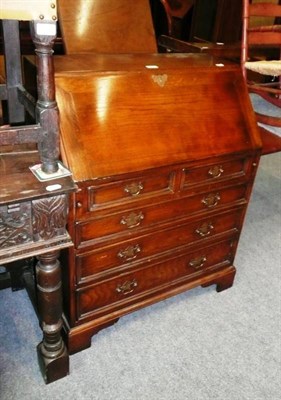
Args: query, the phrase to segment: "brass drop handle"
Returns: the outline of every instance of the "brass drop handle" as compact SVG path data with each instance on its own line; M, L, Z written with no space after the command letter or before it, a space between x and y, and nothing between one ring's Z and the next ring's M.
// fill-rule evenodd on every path
M212 166L209 170L208 173L211 177L216 178L220 177L224 172L224 170L221 165L214 165L216 166Z
M202 237L208 236L214 228L213 224L210 222L204 222L201 226L196 229L195 232Z
M140 194L144 187L142 183L140 182L134 182L125 186L124 191L128 194L132 196L136 196Z
M142 212L136 213L132 212L126 216L123 216L120 222L121 225L125 225L130 229L139 226L144 218L144 216Z
M131 281L127 281L122 284L119 284L116 288L116 292L121 294L126 295L131 293L134 291L138 284L135 278Z
M193 268L198 269L202 267L205 263L207 260L206 256L200 256L196 258L191 260L189 263L189 266Z
M137 244L133 246L128 246L128 247L118 252L118 257L123 261L130 261L135 259L140 252L141 250L140 246Z
M209 208L214 207L218 204L221 199L220 194L218 193L211 193L206 196L206 197L202 199L202 203L207 207Z

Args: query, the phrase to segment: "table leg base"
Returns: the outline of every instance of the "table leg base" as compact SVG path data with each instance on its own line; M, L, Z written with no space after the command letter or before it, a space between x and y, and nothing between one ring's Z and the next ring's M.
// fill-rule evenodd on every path
M38 363L39 361L40 369L46 384L51 383L64 377L69 374L69 355L65 346L63 351L60 355L55 358L48 358L43 355L41 350L43 345L42 342L37 346Z

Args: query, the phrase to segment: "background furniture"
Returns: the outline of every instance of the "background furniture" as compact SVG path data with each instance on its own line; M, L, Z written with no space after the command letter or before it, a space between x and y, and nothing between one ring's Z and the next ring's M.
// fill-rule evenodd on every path
M149 5L149 0L138 0L133 2L125 0L119 0L118 3L107 0L84 1L81 5L74 0L60 0L58 4L61 22L61 30L66 54L89 53L103 52L104 53L142 53L147 52L151 53L156 52L156 46L152 21Z
M201 42L230 44L239 42L241 38L241 31L242 23L241 19L242 9L242 0L151 0L151 5L154 18L154 23L157 37L161 35L167 35L182 40L190 42ZM161 20L166 19L166 24Z
M69 374L69 360L68 353L61 336L62 319L61 276L60 266L58 259L59 251L73 244L66 230L68 194L75 189L72 179L62 165L58 163L59 143L58 109L55 99L52 53L52 47L56 34L56 4L43 1L34 8L34 2L1 1L1 14L5 51L5 83L0 85L0 99L7 103L7 118L9 125L0 127L0 259L1 265L7 265L12 262L35 256L39 259L36 268L36 298L44 340L38 345L39 362L46 384ZM37 62L38 96L37 103L24 88L21 70L21 61L18 19L31 19L31 35L36 48ZM36 174L31 173L30 167L35 167ZM31 113L30 117L26 120L26 112ZM32 144L31 149L25 144ZM34 119L33 123L25 123Z
M164 7L166 14L168 26L168 34L173 37L181 38L183 33L183 29L184 21L187 15L194 6L195 0L160 0Z
M241 28L242 24L241 20L242 6L242 0L196 0L195 3L194 13L190 36L190 41L207 41L215 43L220 42L227 44L239 42L241 35Z
M256 113L256 117L265 137L268 137L272 144L269 152L281 149L281 2L277 0L265 2L252 3L248 0L244 0L243 17L243 33L241 63L244 76L248 84L248 88ZM249 51L250 46L256 48L256 56L252 58ZM268 49L269 53L268 57L264 57L264 48ZM262 52L259 58L259 52Z

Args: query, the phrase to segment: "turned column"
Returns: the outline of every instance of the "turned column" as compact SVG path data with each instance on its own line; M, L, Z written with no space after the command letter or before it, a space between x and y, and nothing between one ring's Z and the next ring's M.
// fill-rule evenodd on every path
M53 47L56 36L56 21L31 21L31 33L33 42L35 46L37 69L37 85L38 99L36 107L36 118L43 130L43 134L41 136L38 144L38 148L42 164L42 171L48 174L52 174L58 170L58 165L57 161L59 157L59 131L58 110L55 98L54 70L53 55Z
M33 238L35 242L45 241L50 243L54 240L54 245L52 251L37 256L38 260L36 268L37 297L40 322L43 333L43 340L37 347L40 367L46 383L52 382L63 377L69 373L69 355L61 336L62 322L62 295L61 268L58 260L60 245L59 239L64 237L66 233L67 203L67 196L63 194L35 200L32 201L32 216Z
M67 375L69 370L69 358L67 350L61 336L62 322L62 308L61 271L58 259L59 251L54 251L49 253L38 256L38 262L36 268L38 306L41 322L41 327L43 331L43 339L37 348L40 367L46 383L49 383Z

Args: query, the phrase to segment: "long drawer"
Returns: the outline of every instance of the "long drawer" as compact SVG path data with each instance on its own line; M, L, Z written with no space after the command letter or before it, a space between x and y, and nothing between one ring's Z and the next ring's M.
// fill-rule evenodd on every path
M77 319L91 318L102 315L115 309L139 300L146 296L149 296L158 291L164 290L171 286L179 284L184 281L193 278L197 275L202 275L213 269L222 267L227 265L231 265L235 249L235 244L231 239L211 246L196 250L187 254L175 255L154 263L148 263L140 268L133 270L129 270L111 279L91 285L87 287L76 289Z
M175 226L159 230L155 233L146 234L127 240L123 242L96 249L76 257L76 278L78 284L90 280L97 279L104 274L112 274L117 269L127 268L128 263L138 262L149 257L183 246L190 246L208 238L215 238L222 235L230 235L235 234L240 231L241 219L243 215L240 209L223 213L209 218L205 217L201 219L178 226Z
M149 227L165 221L170 221L175 222L185 217L208 211L221 210L226 207L241 205L246 204L247 188L246 184L233 187L199 194L195 196L177 199L172 201L154 205L112 214L104 217L93 219L88 222L78 223L76 226L76 234L75 243L78 248L91 244L98 243L107 240L113 240L112 235L122 233L132 235L135 229Z

